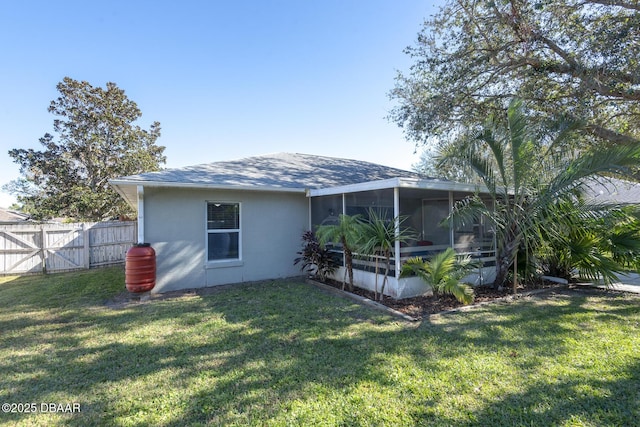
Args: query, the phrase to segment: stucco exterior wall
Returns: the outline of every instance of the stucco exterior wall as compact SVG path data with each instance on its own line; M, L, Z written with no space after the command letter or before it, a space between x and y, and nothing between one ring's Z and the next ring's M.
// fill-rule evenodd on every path
M248 191L200 190L173 188L146 188L144 194L144 227L145 241L151 244L157 255L157 280L153 292L158 293L174 290L296 276L301 274L299 268L292 263L300 248L302 231L308 229L309 203L304 194ZM241 248L241 260L230 262L208 262L206 251L206 207L208 202L240 202Z

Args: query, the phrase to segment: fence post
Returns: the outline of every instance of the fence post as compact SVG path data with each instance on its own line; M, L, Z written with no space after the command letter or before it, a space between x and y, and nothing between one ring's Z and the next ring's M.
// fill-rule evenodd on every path
M43 224L41 224L40 227L41 233L40 231L41 237L41 242L42 266L42 270L43 274L47 274L46 261L47 252L46 245L46 239L47 237L45 228Z
M90 229L87 229L85 222L82 224L83 242L84 267L88 270L91 266L90 251Z

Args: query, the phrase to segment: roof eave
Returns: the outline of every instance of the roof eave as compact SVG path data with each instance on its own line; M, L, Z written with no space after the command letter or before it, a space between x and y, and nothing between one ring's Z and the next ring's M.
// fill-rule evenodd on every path
M451 181L430 179L404 178L399 177L384 180L372 181L362 183L308 190L308 196L312 197L376 190L394 188L407 188L431 190L452 191L487 193L487 187L480 185L459 183Z
M365 182L361 183L344 185L340 186L319 188L309 190L308 194L310 197L331 195L364 191L381 190L379 189L393 188L398 185L399 178L393 178L389 179Z
M122 181L112 180L108 180L109 183L114 189L133 209L137 211L138 206L137 205L137 186L133 186L134 191L131 192L131 187L127 185L122 184ZM130 191L127 191L128 188Z
M485 185L461 183L447 180L431 179L432 180L424 179L402 178L400 188L405 188L428 189L433 190L454 191L469 192L473 193L477 192L482 193L486 193L489 191Z
M108 182L121 194L119 187L132 187L142 186L146 188L196 188L200 189L231 190L254 191L271 192L305 193L307 189L302 187L287 187L271 186L249 185L224 184L202 183L180 182L149 181L114 179Z

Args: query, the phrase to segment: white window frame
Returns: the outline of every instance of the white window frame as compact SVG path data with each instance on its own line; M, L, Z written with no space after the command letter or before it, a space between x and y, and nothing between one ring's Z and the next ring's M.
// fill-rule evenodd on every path
M242 264L242 203L237 201L208 200L205 204L205 262L207 267L215 267L236 266ZM237 231L238 235L238 258L228 258L213 260L209 259L209 234L232 233ZM235 229L209 229L208 224L208 207L210 204L231 205L238 205L238 224L239 228Z

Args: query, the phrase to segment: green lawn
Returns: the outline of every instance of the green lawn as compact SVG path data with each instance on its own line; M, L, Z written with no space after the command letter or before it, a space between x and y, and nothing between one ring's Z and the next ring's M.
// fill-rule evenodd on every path
M191 295L120 308L108 308L104 303L125 289L122 269L104 269L80 273L0 279L0 403L36 403L37 414L0 413L1 425L107 425L111 426L256 425L354 425L567 426L640 425L640 297L602 293L520 300L514 303L494 305L464 313L435 317L416 326L299 283L283 282L239 286L202 296ZM80 404L80 413L40 413L42 403Z

